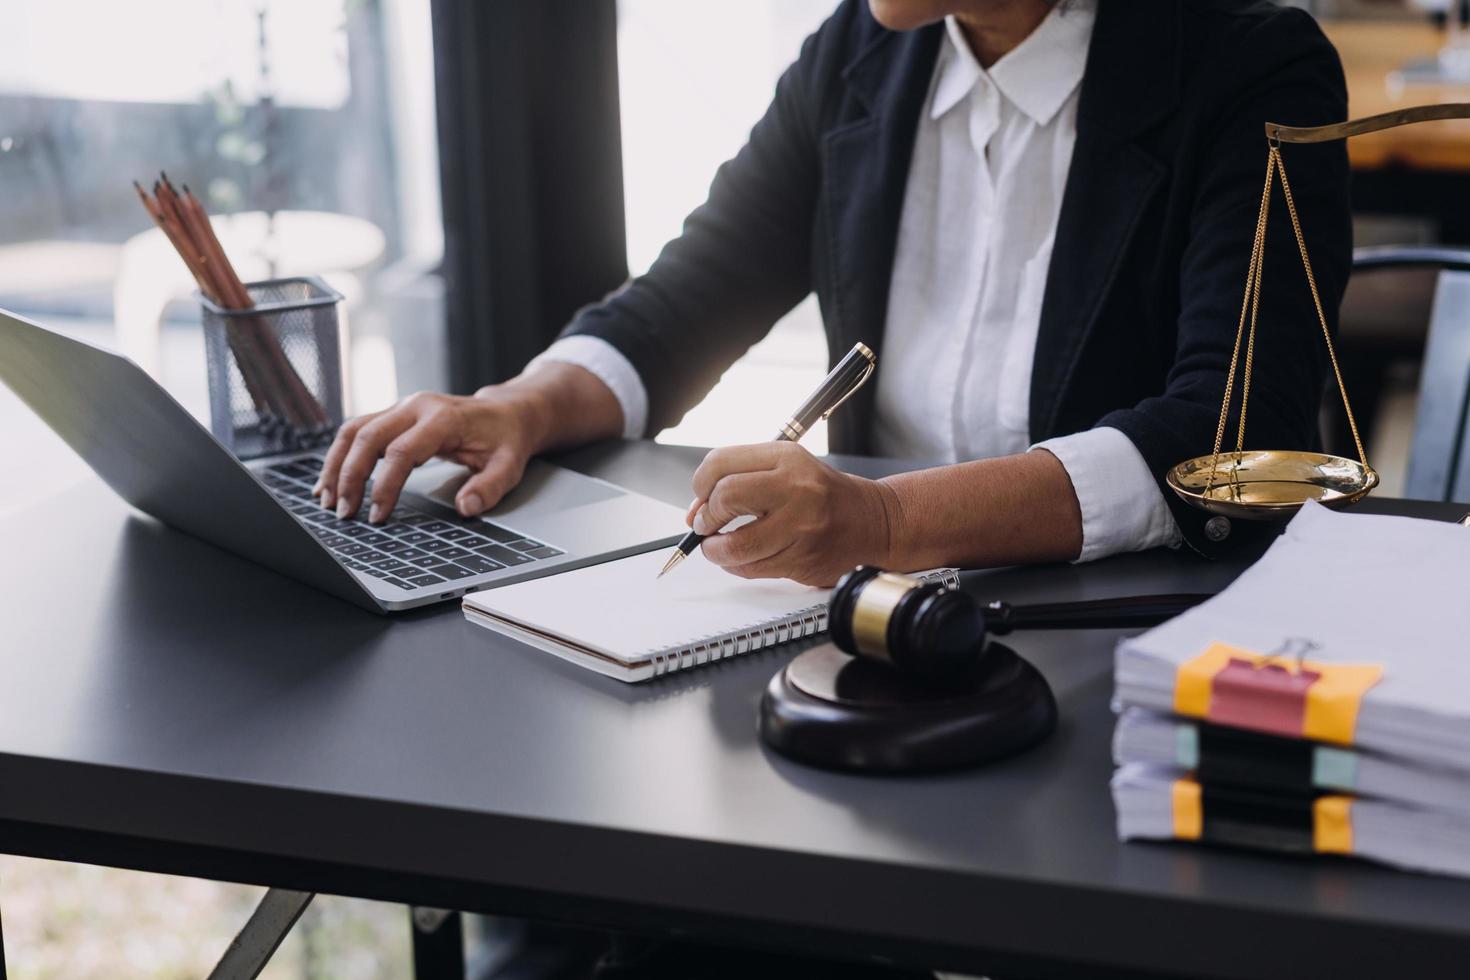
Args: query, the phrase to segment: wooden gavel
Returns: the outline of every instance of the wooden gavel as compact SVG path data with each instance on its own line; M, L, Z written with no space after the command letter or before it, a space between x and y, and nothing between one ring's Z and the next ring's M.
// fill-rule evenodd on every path
M1212 597L1208 594L1163 594L1068 602L1021 604L994 602L984 605L965 593L934 583L861 565L840 579L829 601L828 620L832 640L839 649L855 656L883 662L906 674L934 681L963 676L977 668L986 656L988 637L1020 630L1130 628L1156 625Z

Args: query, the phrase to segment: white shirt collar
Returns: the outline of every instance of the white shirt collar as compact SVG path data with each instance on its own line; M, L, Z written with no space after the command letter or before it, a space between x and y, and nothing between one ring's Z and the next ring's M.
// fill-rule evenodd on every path
M949 50L940 68L930 107L930 118L938 119L969 95L982 78L987 79L1015 106L1041 126L1053 118L1080 83L1083 76L1095 17L1095 0L1069 0L1051 11L1032 33L986 71L976 59L954 16L945 17Z

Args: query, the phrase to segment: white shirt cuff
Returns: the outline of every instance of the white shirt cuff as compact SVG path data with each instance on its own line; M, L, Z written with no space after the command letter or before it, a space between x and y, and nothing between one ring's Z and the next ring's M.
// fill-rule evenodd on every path
M630 439L641 438L647 425L648 415L647 391L635 368L622 352L606 340L588 335L573 335L557 340L526 367L528 372L543 363L556 362L573 364L584 368L602 381L612 393L621 407L623 418L623 437Z
M1038 443L1032 449L1046 449L1064 465L1079 503L1083 528L1083 543L1077 562L1084 562L1123 552L1143 550L1162 545L1177 549L1183 539L1162 493L1139 450L1122 431L1109 427L1100 427Z

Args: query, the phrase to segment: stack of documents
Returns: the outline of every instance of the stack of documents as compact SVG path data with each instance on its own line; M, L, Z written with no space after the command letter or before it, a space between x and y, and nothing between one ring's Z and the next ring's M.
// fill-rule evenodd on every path
M1121 712L1113 742L1114 760L1121 766L1133 764L1194 774L1202 783L1239 785L1274 792L1353 794L1397 801L1410 806L1453 813L1470 820L1470 770L1426 765L1412 760L1354 748L1260 734L1130 707Z
M1470 875L1470 601L1470 531L1454 524L1375 515L1340 514L1308 503L1261 560L1219 596L1146 633L1119 643L1116 658L1115 800L1121 837L1200 840L1284 850L1353 854L1405 867Z

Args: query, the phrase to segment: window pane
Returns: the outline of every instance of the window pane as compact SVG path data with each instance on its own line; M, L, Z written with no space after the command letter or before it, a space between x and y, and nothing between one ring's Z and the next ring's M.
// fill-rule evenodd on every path
M0 306L120 349L151 371L199 418L208 418L204 362L192 279L139 204L129 182L151 183L161 170L190 187L217 219L218 232L243 279L319 274L346 295L350 409L378 408L395 397L398 384L392 340L424 361L424 349L442 351L442 317L434 272L442 250L429 0L56 0L25 0L7 6L9 29L0 33L0 246ZM0 431L15 431L40 452L54 443L7 390L0 389ZM441 380L426 369L410 381L417 386ZM0 511L10 502L0 487Z
M835 0L745 0L735 5L717 0L619 0L619 61L629 264L634 274L645 272L665 242L678 234L684 217L704 200L716 167L736 153L771 100L778 75L796 58L802 41L834 10ZM659 441L709 445L753 442L769 438L823 376L827 351L815 302L809 298L734 366L708 398L679 425L660 434ZM825 425L818 425L802 443L815 452L826 451ZM752 412L750 391L773 393Z

